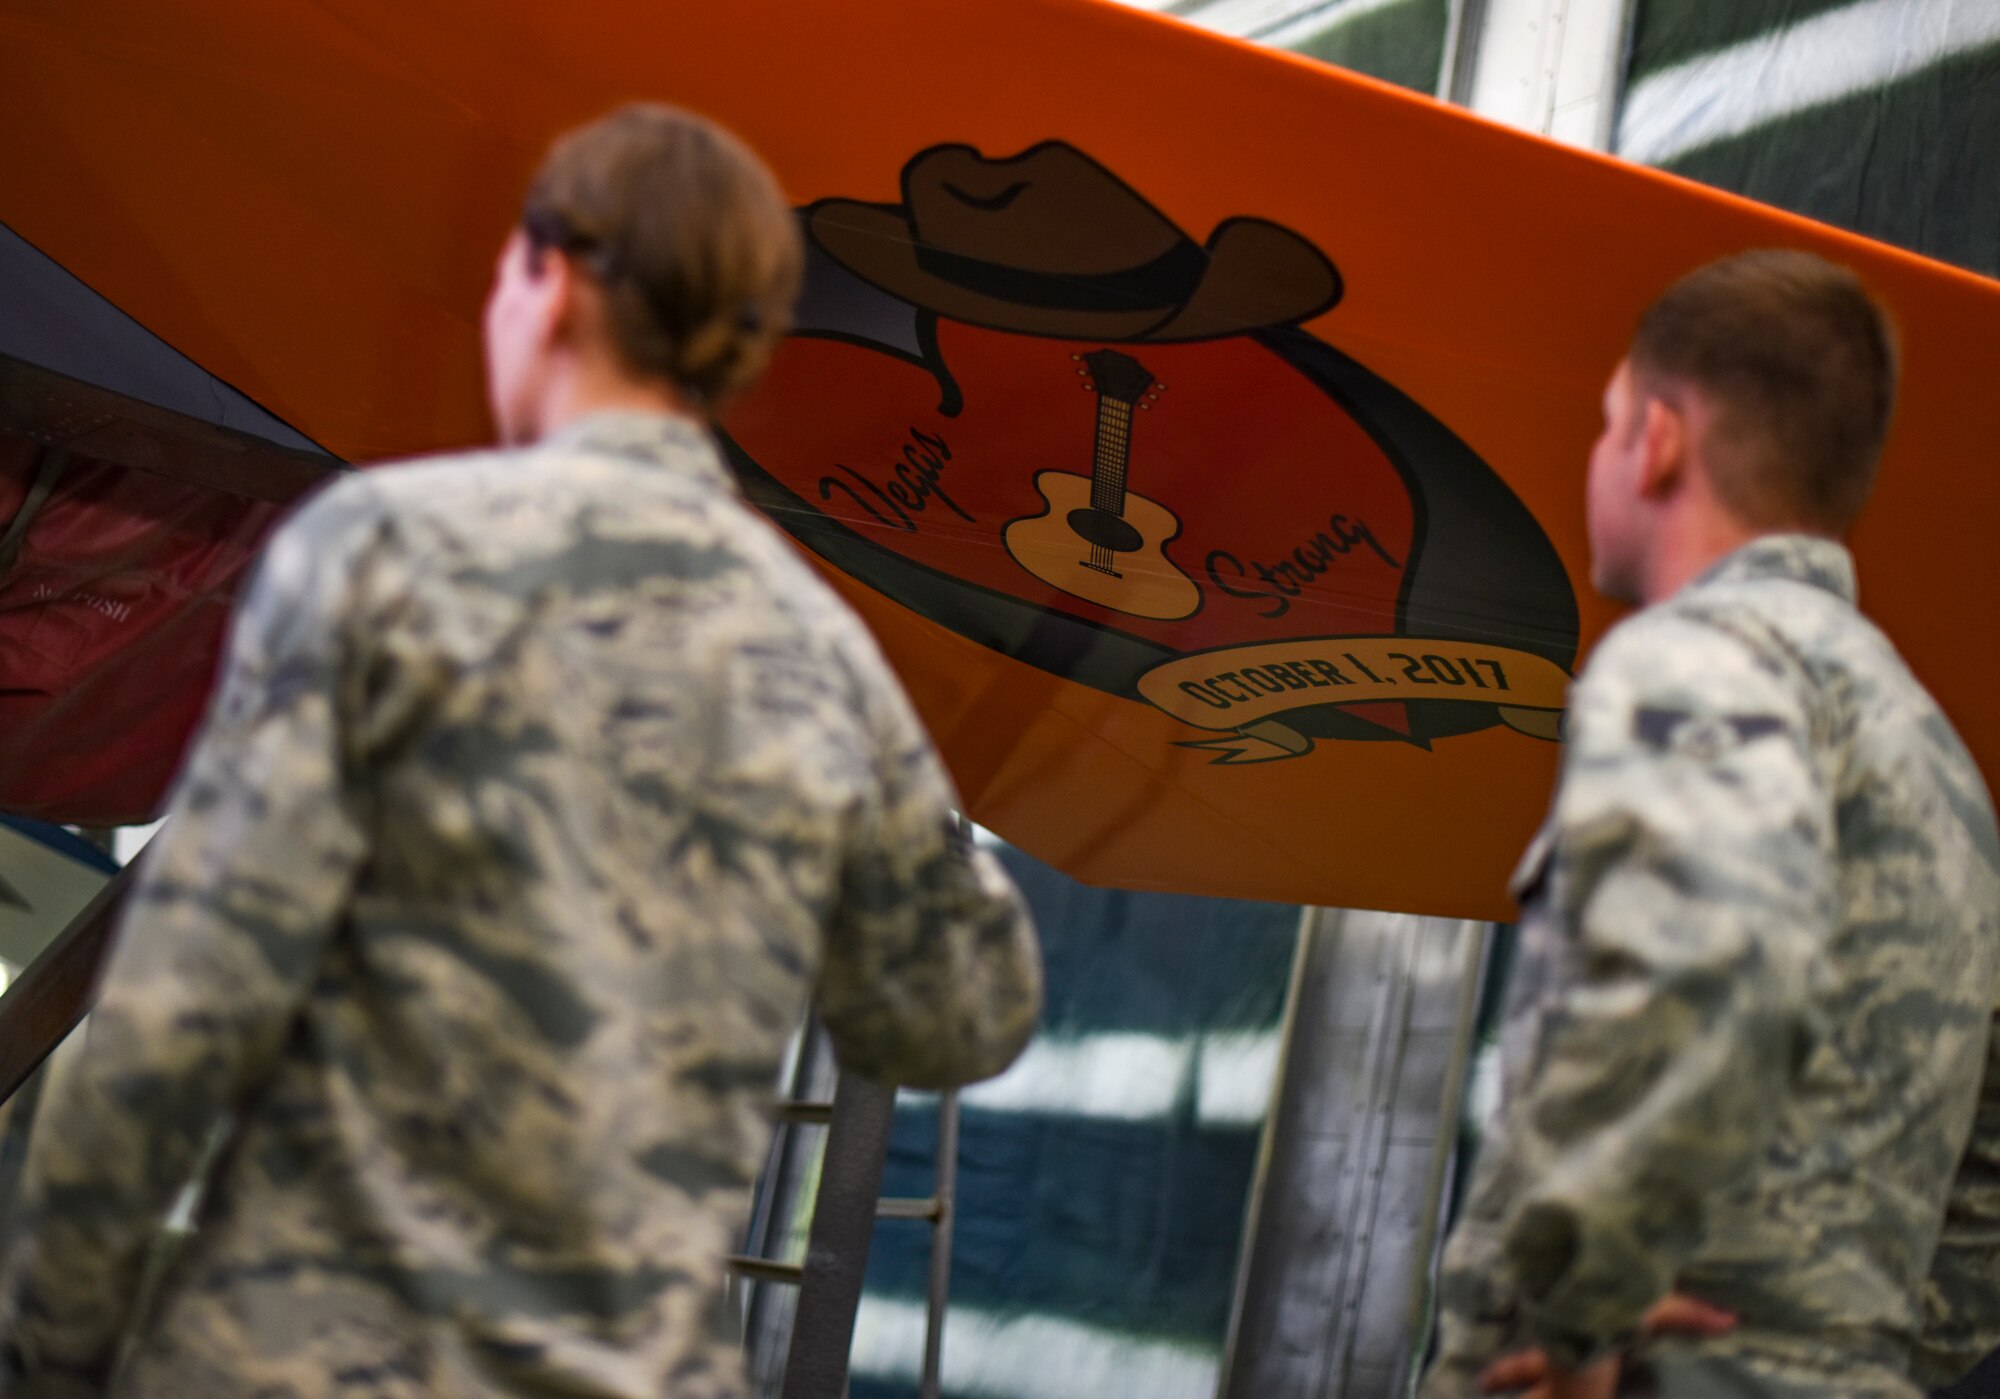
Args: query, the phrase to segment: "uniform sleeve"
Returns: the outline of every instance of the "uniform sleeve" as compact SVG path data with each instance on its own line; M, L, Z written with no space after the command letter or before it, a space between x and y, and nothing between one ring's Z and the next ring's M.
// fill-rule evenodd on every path
M215 701L182 775L165 825L147 850L80 1050L39 1113L25 1166L23 1208L0 1261L6 1365L0 1385L7 1397L99 1391L115 1361L149 1247L217 1123L272 1067L342 909L365 846L346 777L341 733L347 613L355 560L353 510L324 498L273 539L238 612Z
M1996 1015L1973 1133L1952 1186L1942 1231L1926 1290L1926 1326L1915 1352L1915 1377L1929 1388L1956 1381L2000 1347L2000 1015Z
M1555 848L1548 896L1568 937L1563 954L1574 959L1546 1016L1521 1099L1510 1112L1506 1145L1521 1192L1500 1237L1518 1287L1524 1338L1572 1367L1630 1338L1647 1306L1667 1292L1704 1235L1706 1202L1744 1177L1769 1139L1773 1103L1807 1041L1807 982L1834 916L1832 797L1814 761L1804 676L1735 634L1671 614L1613 635L1575 691L1564 772L1555 807Z
M954 811L956 795L927 734L885 666L880 684L871 687L878 777L876 799L866 804L848 847L840 904L826 947L819 990L819 1009L844 1066L883 1082L942 1089L993 1075L1013 1061L1035 1030L1042 1002L1041 962L1033 924L1019 893L990 854L976 848Z

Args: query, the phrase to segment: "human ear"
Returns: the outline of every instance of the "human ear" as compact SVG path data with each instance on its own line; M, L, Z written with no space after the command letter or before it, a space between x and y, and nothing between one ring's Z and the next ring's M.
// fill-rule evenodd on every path
M555 250L544 250L533 274L542 340L552 345L574 340L577 315L577 275L572 259Z
M1685 415L1679 407L1660 397L1648 395L1641 410L1639 451L1641 457L1637 483L1640 495L1658 500L1672 493L1679 485L1687 470L1688 426Z

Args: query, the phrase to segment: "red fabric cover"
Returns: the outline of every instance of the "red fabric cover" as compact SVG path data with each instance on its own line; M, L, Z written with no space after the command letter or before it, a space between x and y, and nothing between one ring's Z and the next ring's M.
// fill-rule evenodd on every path
M21 555L0 580L0 809L56 822L97 826L141 822L156 815L211 686L233 598L248 565L282 507L75 455L30 524ZM37 443L0 434L0 533L19 511L36 471Z

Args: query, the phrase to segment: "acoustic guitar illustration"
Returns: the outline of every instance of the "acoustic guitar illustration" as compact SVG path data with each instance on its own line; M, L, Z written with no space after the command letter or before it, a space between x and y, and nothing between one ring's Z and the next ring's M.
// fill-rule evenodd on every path
M1040 514L1011 521L1002 533L1004 546L1013 559L1034 576L1065 592L1128 615L1163 620L1183 618L1195 612L1201 599L1197 585L1165 556L1164 545L1178 535L1181 523L1165 506L1126 490L1135 409L1160 393L1152 375L1135 358L1103 348L1077 357L1087 384L1099 393L1092 473L1088 476L1050 470L1038 472L1033 483L1048 507Z

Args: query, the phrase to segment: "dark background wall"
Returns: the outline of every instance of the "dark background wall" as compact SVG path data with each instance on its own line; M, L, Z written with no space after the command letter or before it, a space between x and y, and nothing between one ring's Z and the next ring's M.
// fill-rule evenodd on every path
M1244 1221L1301 915L1293 906L1122 892L1088 887L1009 849L1002 856L1032 907L1041 933L1049 994L1044 1024L1023 1059L998 1081L964 1096L951 1295L944 1370L947 1394L1005 1399L1096 1393L1199 1399L1212 1395L1228 1322ZM927 1224L888 1221L877 1228L856 1344L852 1399L902 1399L913 1396L930 1246ZM899 1102L883 1189L887 1196L925 1197L933 1186L936 1100L906 1093ZM1150 1375L1144 1387L1120 1388L1120 1376Z
M1619 153L1720 187L1991 275L2000 275L2000 3L1983 0L1641 0L1635 19ZM1690 146L1670 126L1642 129L1637 118L1676 97L1681 110L1725 108L1741 116L1745 130ZM1853 90L1812 101L1841 72L1856 74Z

